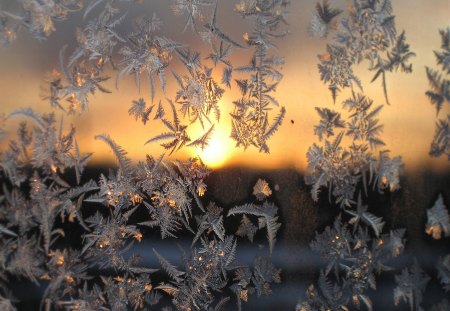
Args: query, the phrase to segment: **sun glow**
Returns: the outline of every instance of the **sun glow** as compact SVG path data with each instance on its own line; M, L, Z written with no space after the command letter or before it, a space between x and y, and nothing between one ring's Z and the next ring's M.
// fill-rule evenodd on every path
M196 149L197 154L207 166L211 168L215 168L223 166L227 160L231 157L232 152L234 148L234 144L229 135L225 130L221 128L217 128L213 133L209 141L208 146L205 147L204 150Z

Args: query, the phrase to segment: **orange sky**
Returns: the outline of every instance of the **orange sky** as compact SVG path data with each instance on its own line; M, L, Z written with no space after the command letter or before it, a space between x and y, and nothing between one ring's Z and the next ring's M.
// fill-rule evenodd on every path
M317 68L317 55L325 50L325 41L307 36L307 27L316 2L311 0L293 0L289 17L290 35L279 44L279 54L286 56L285 75L277 91L276 97L287 108L285 123L270 141L271 155L262 154L253 149L245 151L233 148L234 142L227 137L231 127L229 116L233 106L231 102L239 97L235 84L232 91L225 94L221 101L222 118L215 134L222 143L213 142L219 150L206 156L224 155L221 165L239 164L263 167L294 166L300 170L306 167L306 150L317 139L313 134L313 127L319 120L313 107L318 106L339 109L340 103L349 93L340 93L335 107L326 85L321 82ZM449 0L421 0L399 1L393 0L398 32L405 28L408 42L417 56L412 59L414 74L389 74L387 78L391 106L385 106L380 115L384 127L383 138L393 155L402 155L407 170L422 166L437 170L450 170L447 158L433 159L427 155L434 132L436 119L436 111L424 94L428 87L424 65L436 66L432 50L440 47L439 29L449 26L450 4ZM143 87L140 95L131 77L123 77L117 91L112 80L108 86L114 94L96 94L92 99L89 112L79 116L65 116L66 123L73 123L77 128L77 135L82 151L95 152L94 163L112 160L107 146L93 139L96 134L106 133L126 149L134 160L144 160L146 152L157 156L165 151L156 144L144 145L145 141L161 132L161 125L151 122L144 126L127 115L131 101L143 97L149 101L148 89ZM73 33L75 23L81 25L82 20L57 23L57 32L50 37L48 41L38 42L22 31L18 40L8 47L0 49L0 112L8 113L19 107L31 106L40 111L48 111L50 106L39 99L40 87L45 73L58 66L57 60L60 47L69 42L69 51L73 46ZM174 19L165 1L151 1L156 3L132 8L127 17L141 15L145 10L150 16L156 9L167 28L167 36L183 42L190 36L189 32L181 37L177 32L183 28L183 18ZM219 1L219 6L222 10L218 17L218 24L239 40L244 32L251 30L251 26L237 16L228 16L234 1ZM368 63L362 63L355 71L362 80L366 95L370 97L377 103L385 103L380 82L369 84L372 74L367 71ZM233 60L236 66L248 63L250 55L237 52ZM186 148L175 157L193 155L198 151ZM345 7L347 1L333 1ZM447 108L439 114L441 118L448 112ZM174 97L170 91L170 82L167 97Z

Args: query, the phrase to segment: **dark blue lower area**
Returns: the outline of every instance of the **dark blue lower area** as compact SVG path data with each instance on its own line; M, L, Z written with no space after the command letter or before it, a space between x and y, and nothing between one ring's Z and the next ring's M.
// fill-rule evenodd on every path
M323 189L319 203L313 202L301 174L293 170L255 170L240 168L229 168L213 172L207 179L208 191L204 199L205 203L213 200L226 210L236 205L252 201L252 189L258 178L265 178L273 190L276 184L278 191L274 190L271 199L279 208L280 220L282 224L271 259L276 267L282 269L282 283L272 285L273 295L257 298L255 294L242 306L244 310L294 310L297 303L305 299L305 292L312 283L316 284L320 269L324 268L325 264L320 257L308 247L316 232L321 232L327 226L332 225L334 219L340 212L339 207L329 204L327 190ZM406 236L407 240L405 252L399 257L392 260L391 264L396 270L392 272L383 272L377 279L377 289L366 292L373 302L373 310L410 310L410 306L404 303L394 307L393 292L395 285L394 275L399 274L404 267L410 267L416 257L422 268L431 278L424 295L422 306L426 310L430 310L431 306L439 302L448 295L442 288L437 277L436 264L439 257L450 253L450 238L435 241L425 233L426 210L432 206L439 193L443 194L445 204L450 203L450 174L432 174L424 171L402 177L402 189L395 193L370 193L367 202L370 212L385 219L384 233L391 229L406 228ZM153 235L145 235L143 242L135 244L128 254L137 253L143 257L142 265L146 267L160 268L158 261L152 251L153 247L175 266L182 266L178 245L189 251L192 236L185 232L177 239L160 240L156 231ZM10 291L18 300L17 306L19 310L38 310L41 297L45 289L45 281L38 286L23 280L16 280L10 283ZM251 264L257 254L268 255L265 232L259 232L253 244L239 237L236 264ZM79 247L81 241L78 235L83 231L72 230L65 239L74 247ZM235 297L231 296L226 309L237 310ZM99 176L100 168L90 168L87 172L87 176ZM236 222L231 219L225 222L225 228L236 228ZM163 303L151 310L159 310Z

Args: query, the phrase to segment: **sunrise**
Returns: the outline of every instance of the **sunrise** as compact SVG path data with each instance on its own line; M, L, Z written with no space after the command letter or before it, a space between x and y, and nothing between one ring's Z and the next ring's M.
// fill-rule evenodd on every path
M181 311L268 310L368 310L450 310L447 294L450 287L450 149L449 144L450 2L446 0L118 0L0 0L0 310L177 310Z

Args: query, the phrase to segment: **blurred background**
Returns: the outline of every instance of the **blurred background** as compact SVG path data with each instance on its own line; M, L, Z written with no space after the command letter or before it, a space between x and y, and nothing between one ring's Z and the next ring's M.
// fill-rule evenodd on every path
M251 189L258 178L265 178L273 188L277 184L279 190L274 192L273 199L280 208L282 227L273 258L275 265L283 269L283 284L275 287L270 300L252 300L244 308L248 310L293 310L298 300L303 298L307 288L315 279L322 264L317 255L311 252L308 245L316 232L331 224L339 210L323 197L319 204L312 202L309 192L303 181L307 149L318 139L313 134L313 126L318 123L317 106L340 110L340 103L351 94L347 91L340 93L335 106L328 88L321 81L317 67L318 55L325 51L326 40L308 37L308 25L316 3L312 0L292 0L288 18L290 34L278 43L278 54L285 57L284 78L277 89L276 98L288 110L283 125L270 141L271 154L263 154L254 149L235 149L235 143L230 139L232 102L241 97L235 83L221 100L222 117L213 135L210 146L205 150L185 148L169 157L181 159L198 155L214 170L208 181L208 196L226 209L251 197ZM426 306L436 302L435 296L441 296L433 267L437 257L450 251L448 240L435 242L423 232L427 208L431 207L439 192L443 193L445 202L450 202L450 165L445 157L431 158L428 154L435 129L436 111L424 94L429 88L424 66L434 67L436 62L433 50L439 49L441 43L438 31L449 26L450 4L448 0L393 1L398 33L405 29L407 41L417 56L412 59L413 74L392 73L387 76L388 89L391 105L383 107L379 120L384 124L383 138L392 156L402 156L405 167L401 190L394 194L379 194L371 197L370 211L386 219L386 228L407 228L408 243L406 255L393 264L399 267L411 264L415 255L434 280L426 291ZM127 114L132 101L141 97L150 102L150 92L144 77L140 92L131 77L123 77L117 89L115 85L115 73L111 71L111 78L105 85L113 94L96 93L91 99L89 111L81 115L64 116L66 125L73 124L77 129L77 138L82 152L95 152L87 176L98 176L98 171L105 171L114 161L111 151L106 145L94 140L95 135L107 133L128 152L133 161L144 160L146 154L157 156L165 152L157 143L144 146L144 142L162 131L161 123L148 122L145 127ZM11 45L0 49L0 113L7 114L21 107L31 107L40 112L50 112L49 104L41 99L40 90L46 74L59 67L58 56L61 48L66 45L69 52L76 48L75 29L86 24L81 13L75 13L69 20L58 22L56 31L45 41L37 41L23 31ZM132 19L144 15L151 16L155 11L164 23L162 33L175 41L200 48L203 57L207 56L209 45L189 32L181 33L186 20L173 16L169 0L145 0L132 5L118 4L128 10L127 18L117 29L120 34L132 31ZM243 43L243 34L252 30L252 21L242 19L233 12L236 1L221 0L219 4L217 23L236 41ZM370 84L373 73L367 70L369 64L363 63L354 69L362 81L366 95L379 104L385 103L380 80ZM394 310L392 301L393 274L381 278L379 290L374 294L374 310ZM147 247L154 247L174 264L180 264L176 246L159 241L146 241L139 246L145 255ZM33 309L41 289L20 283L12 286L28 289L22 291L23 309ZM250 62L251 51L235 51L231 60L236 67ZM261 251L257 244L248 245L237 260L245 262ZM166 94L157 94L155 102L166 97L174 99L176 88L174 79L169 78ZM12 1L0 0L0 7L6 10L13 5ZM349 3L344 0L331 2L333 6L343 8ZM157 266L154 256L147 256L145 264ZM9 122L6 130L12 133L17 124ZM1 147L7 146L7 138L0 140ZM395 310L408 310L408 305L404 304ZM180 63L171 70L184 70ZM188 246L187 241L179 240L180 244ZM233 311L234 301L228 304Z

